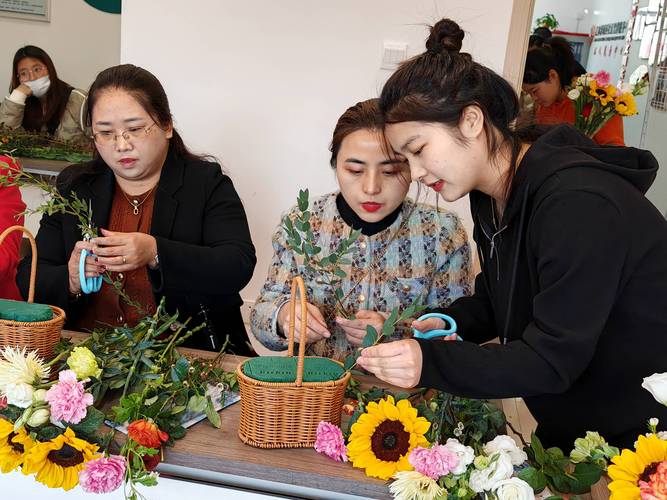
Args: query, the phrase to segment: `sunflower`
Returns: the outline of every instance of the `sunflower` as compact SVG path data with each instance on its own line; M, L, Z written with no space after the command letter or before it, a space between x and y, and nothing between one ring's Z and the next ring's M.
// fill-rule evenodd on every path
M429 443L424 436L431 424L425 418L417 416L417 410L413 408L408 400L402 400L395 404L392 395L378 402L372 402L367 405L367 410L352 426L348 446L348 456L354 467L363 468L368 476L386 480L399 471L405 471L414 469L408 461L408 456L412 449L418 446L427 447Z
M629 500L640 499L639 481L648 481L650 476L661 462L667 459L667 441L662 441L655 433L648 436L639 436L635 451L624 449L621 454L612 458L612 464L608 469L608 474L612 480L608 487L611 492L610 500Z
M594 78L590 83L590 89L589 94L593 97L600 101L601 106L606 106L610 102L612 102L616 93L616 89L613 85L599 86Z
M78 484L78 472L83 469L86 462L97 457L98 446L76 437L71 429L67 428L64 434L60 435L48 442L38 443L27 453L23 464L22 471L26 475L36 473L36 480L51 488L57 488L61 487L65 490L70 490Z
M14 470L23 463L26 454L34 445L35 443L22 426L17 432L14 432L13 424L6 420L0 418L0 472L7 473Z
M618 96L615 100L615 109L620 115L625 116L631 116L637 114L637 109L635 101L633 95L630 93L625 93Z

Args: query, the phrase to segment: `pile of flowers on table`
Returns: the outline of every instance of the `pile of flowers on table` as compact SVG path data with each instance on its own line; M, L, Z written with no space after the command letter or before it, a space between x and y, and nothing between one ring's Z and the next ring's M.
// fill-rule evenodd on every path
M561 494L584 494L607 472L612 481L609 486L612 500L667 500L667 432L657 432L658 419L649 420L649 433L638 438L635 451L617 449L609 444L596 432L589 431L575 442L568 456L558 448L544 448L538 437L533 434L529 444L522 440L523 450L518 445L514 438L506 434L504 417L500 411L487 402L453 397L447 394L436 392L427 397L425 392L392 395L387 391L373 389L367 394L357 390L357 398L344 409L351 417L345 430L326 422L319 423L315 450L337 461L350 462L352 466L363 469L367 476L390 481L389 489L396 500L463 499L482 498L500 500L518 500L540 498L559 499ZM667 373L645 378L644 386L652 392L658 401L667 404Z
M625 117L638 114L637 106L635 100L636 96L645 94L648 90L647 72L641 66L632 76L629 83L622 84L620 88L611 84L610 74L602 70L595 74L587 73L574 79L569 89L567 96L573 103L575 110L575 127L591 138L596 135L613 116L618 115Z
M135 328L121 327L110 330L98 330L76 347L68 341L61 342L58 357L47 363L34 353L13 346L0 349L0 472L7 473L16 470L51 488L72 489L79 484L85 492L109 493L123 485L126 498L134 499L142 496L135 485L156 485L158 474L153 470L161 460L163 448L186 434L181 424L185 413L205 413L212 424L219 428L221 423L212 398L207 391L211 385L218 385L217 389L236 388L234 375L223 371L219 363L221 355L213 360L190 360L178 353L176 347L200 328L189 329L166 313L162 302L154 315L144 319ZM117 444L115 428L124 427L128 437ZM106 418L111 428L103 425Z

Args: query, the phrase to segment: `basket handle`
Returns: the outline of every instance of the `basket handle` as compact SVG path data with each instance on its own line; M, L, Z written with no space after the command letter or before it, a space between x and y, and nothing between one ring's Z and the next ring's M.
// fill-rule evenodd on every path
M9 234L15 231L22 231L26 235L30 242L32 254L31 259L31 267L28 302L31 303L34 301L34 294L36 277L37 263L37 250L35 238L28 229L23 226L17 225L6 228L0 235L0 245Z
M297 368L297 377L295 382L298 388L302 385L305 353L307 337L306 335L307 327L307 300L304 282L301 276L297 276L292 280L290 299L290 311L288 356L292 357L294 353L295 319L296 307L296 292L298 286L301 305L301 330L300 335Z

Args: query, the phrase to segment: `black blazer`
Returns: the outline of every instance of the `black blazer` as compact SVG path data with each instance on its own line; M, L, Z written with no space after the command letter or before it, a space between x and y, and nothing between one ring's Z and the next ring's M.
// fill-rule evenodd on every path
M226 335L230 337L232 352L246 355L251 353L240 311L241 301L239 292L251 279L256 259L244 209L229 177L224 176L218 163L180 158L170 152L165 162L156 191L150 234L156 238L160 265L155 272L146 267L157 303L165 296L168 310L178 310L182 321L191 316L190 325L197 325L207 319L208 328L198 331L185 345L210 350L219 350ZM70 325L76 321L89 299L86 295L74 303L69 296L67 264L76 242L83 238L75 216L59 214L49 215L44 214L36 239L39 255L35 301L58 306L66 311ZM103 228L107 226L116 183L113 173L100 158L90 162L69 166L57 178L57 188L67 197L74 191L81 199L92 202L94 226ZM30 256L26 256L19 266L17 281L23 297L27 296L30 268Z

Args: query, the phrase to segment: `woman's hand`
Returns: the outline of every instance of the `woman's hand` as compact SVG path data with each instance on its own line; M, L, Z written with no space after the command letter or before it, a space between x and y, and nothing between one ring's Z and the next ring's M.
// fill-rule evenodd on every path
M79 266L81 251L84 249L91 251L93 247L92 243L84 241L77 241L68 261L69 287L69 293L74 294L81 293L81 288L79 272ZM88 255L86 259L85 268L85 277L88 278L96 277L105 272L104 266L98 262L95 256Z
M105 266L108 271L117 272L127 272L148 265L153 262L157 253L157 243L155 238L148 234L137 232L129 233L117 232L101 229L103 237L92 238L93 251L98 258L98 263Z
M325 320L318 308L314 304L307 303L307 328L306 333L307 343L313 343L325 338L330 338L330 333L327 328ZM289 327L290 305L289 302L280 307L278 314L277 323L286 338L289 333ZM301 309L300 304L297 304L295 315L295 341L298 342L301 337Z
M417 330L421 332L426 332L439 329L444 329L448 326L444 320L437 318L432 317L425 320L420 321L416 320L412 322L411 326ZM433 338L436 340L450 341L454 341L458 338L456 334L453 334L448 336L443 337L439 337Z
M422 354L420 344L415 339L405 339L373 346L363 349L357 361L358 365L370 372L380 379L395 386L405 388L411 388L416 386L420 380L422 368Z
M22 83L14 90L16 90L22 93L28 97L32 95L32 89L27 85L23 83Z
M359 310L355 315L355 319L350 320L340 317L336 317L336 322L345 332L348 343L356 347L361 346L366 335L366 329L367 325L372 325L379 334L382 330L386 317L383 313L367 310Z

